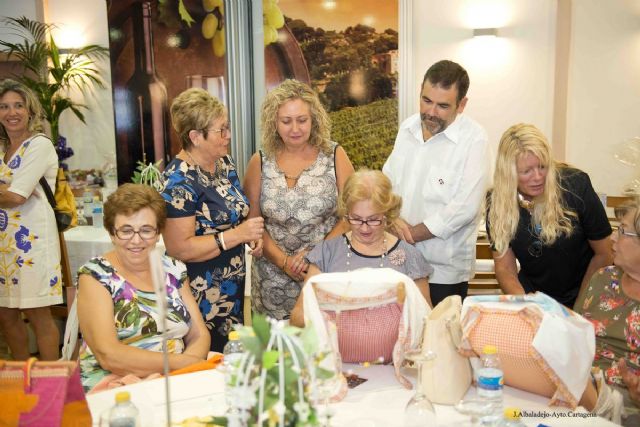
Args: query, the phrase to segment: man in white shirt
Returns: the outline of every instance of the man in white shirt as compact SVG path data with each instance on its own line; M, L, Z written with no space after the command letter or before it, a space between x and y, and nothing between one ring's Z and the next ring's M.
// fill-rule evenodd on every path
M468 281L473 274L479 214L485 193L490 167L488 137L483 128L473 120L462 114L467 102L466 94L469 86L469 78L465 69L455 62L444 60L433 64L426 73L422 84L420 100L420 113L407 118L400 126L393 150L382 170L392 181L394 191L403 198L401 217L395 226L399 237L416 246L435 269L429 280L431 297L434 306L448 295L458 294L465 298L468 288Z

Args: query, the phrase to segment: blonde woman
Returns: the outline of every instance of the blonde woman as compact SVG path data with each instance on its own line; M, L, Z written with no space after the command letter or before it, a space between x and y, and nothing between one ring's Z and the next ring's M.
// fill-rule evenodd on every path
M347 180L338 205L338 213L349 223L349 231L341 235L318 243L306 257L309 267L305 279L321 273L345 272L363 268L391 268L412 278L427 302L431 306L428 279L434 269L426 260L418 249L388 232L399 215L402 201L400 197L392 192L391 182L382 172L363 169L355 173ZM298 326L304 326L302 295L300 296L291 316L291 323ZM401 310L393 309L398 321Z
M58 158L51 140L41 133L43 129L41 106L35 94L22 84L10 79L0 81L0 326L15 360L26 360L29 356L27 327L20 314L26 315L35 333L40 360L56 360L59 356L59 333L49 307L62 302L62 291L60 265L60 250L54 213L39 182L43 176L51 188L55 188L56 173L58 166Z
M252 301L254 310L277 319L288 318L300 292L303 275L308 266L304 258L310 248L323 239L339 235L345 230L344 221L339 220L337 213L337 200L346 180L353 172L353 167L345 151L336 143L330 140L330 124L329 119L316 94L308 85L294 80L286 80L268 94L263 104L261 116L262 136L262 150L250 159L244 182L244 187L250 202L250 217L263 216L265 221L264 246L264 257L254 261L252 271Z
M492 245L497 280L505 294L519 294L541 291L551 296L568 307L572 307L580 290L596 270L611 263L611 250L608 238L612 231L604 209L586 173L555 161L551 158L549 145L545 137L535 126L528 124L516 124L505 131L500 141L494 177L494 187L488 196L487 211L487 229ZM520 265L520 272L517 268L516 259Z

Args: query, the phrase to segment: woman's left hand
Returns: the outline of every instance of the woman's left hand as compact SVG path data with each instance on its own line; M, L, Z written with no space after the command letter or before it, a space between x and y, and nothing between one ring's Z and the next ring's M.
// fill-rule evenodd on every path
M306 255L308 252L307 250L303 250L288 258L288 266L291 272L300 277L305 273L308 267L308 264L305 259Z

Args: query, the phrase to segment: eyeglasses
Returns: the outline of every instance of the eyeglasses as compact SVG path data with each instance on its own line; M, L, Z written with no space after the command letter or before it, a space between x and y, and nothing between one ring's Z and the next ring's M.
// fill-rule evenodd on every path
M528 249L528 253L533 257L537 258L542 255L543 244L539 237L541 232L541 227L539 224L535 225L531 224L531 227L529 231L531 235L535 240L529 245Z
M633 237L640 237L640 235L639 234L628 231L625 231L622 225L621 225L617 227L618 236L619 236L623 235Z
M117 237L122 240L131 240L137 233L142 240L150 240L156 237L159 231L155 228L150 226L143 226L138 230L134 230L133 228L125 226L119 229L115 229L114 232Z
M353 218L349 216L344 216L351 225L355 225L362 226L363 224L367 224L368 226L373 227L380 226L384 222L384 218L379 218L369 219L365 220L357 218Z
M218 132L220 133L220 137L223 138L231 135L231 128L229 127L223 127L219 129L210 128L204 129L202 130L204 134L205 131L217 133Z

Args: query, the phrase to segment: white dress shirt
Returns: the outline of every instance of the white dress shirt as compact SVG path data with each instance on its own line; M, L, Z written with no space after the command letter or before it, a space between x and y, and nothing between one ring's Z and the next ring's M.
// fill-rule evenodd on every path
M465 115L459 114L450 126L424 142L419 114L415 114L404 121L400 126L393 150L382 170L391 180L394 191L403 198L401 216L412 226L422 222L435 237L415 244L435 270L430 279L431 283L452 284L467 281L472 277L475 261L475 250L480 209L484 199L490 168L488 137L484 129L477 123Z

